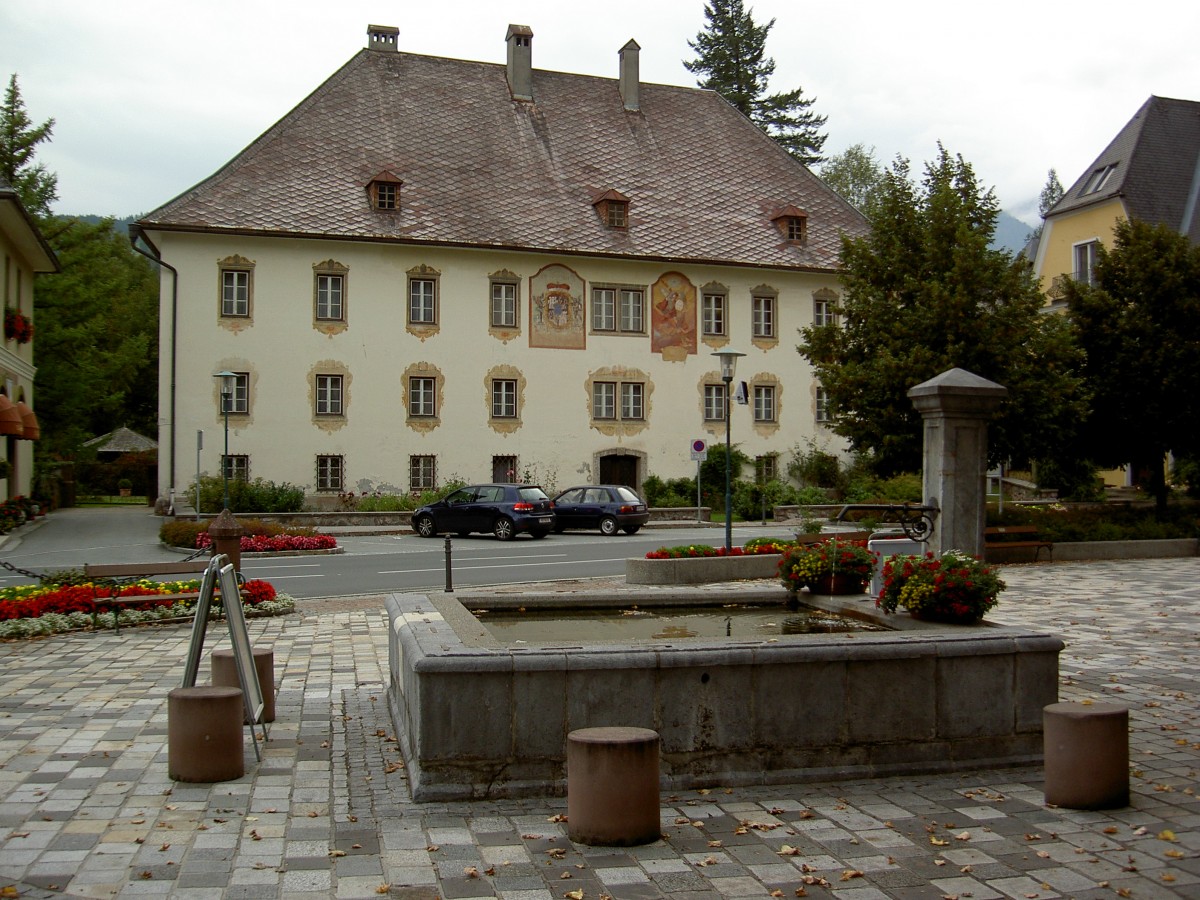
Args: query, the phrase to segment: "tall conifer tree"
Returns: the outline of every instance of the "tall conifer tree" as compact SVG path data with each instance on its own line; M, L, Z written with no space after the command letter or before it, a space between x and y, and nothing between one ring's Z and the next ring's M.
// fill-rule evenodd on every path
M25 109L16 74L12 74L5 94L4 103L0 110L0 177L15 189L28 213L40 219L50 216L50 206L57 198L57 175L47 171L43 163L33 164L36 146L50 138L55 122L52 118L34 127Z
M767 94L769 80L775 69L775 59L765 56L765 42L775 20L761 26L755 24L751 11L744 10L742 0L710 0L705 6L706 27L688 44L697 55L696 59L683 62L686 69L699 76L698 86L716 91L801 162L809 165L821 161L821 150L827 137L819 132L827 118L810 110L816 98L804 98L802 88L780 93Z

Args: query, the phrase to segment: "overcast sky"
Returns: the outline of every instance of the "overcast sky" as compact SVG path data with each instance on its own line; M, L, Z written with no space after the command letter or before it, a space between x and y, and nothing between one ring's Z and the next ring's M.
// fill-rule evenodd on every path
M25 0L0 1L0 74L17 73L28 113L36 123L55 117L53 143L41 145L38 159L59 175L57 213L124 215L148 212L210 175L328 78L366 43L367 24L398 25L402 51L503 64L508 23L532 27L534 68L616 77L618 49L632 37L640 44L642 81L693 86L696 80L680 62L694 56L687 44L704 25L703 0L608 0L601 5L539 0L445 0L441 2L202 0ZM935 155L938 141L970 162L983 183L994 187L1003 208L1027 221L1036 221L1037 197L1052 166L1068 187L1151 94L1200 100L1200 3L1190 0L1070 3L1058 0L981 3L964 0L847 0L812 3L761 0L746 3L759 25L776 18L766 49L778 64L771 90L802 88L828 118L826 155L863 142L885 161L902 154L918 167Z

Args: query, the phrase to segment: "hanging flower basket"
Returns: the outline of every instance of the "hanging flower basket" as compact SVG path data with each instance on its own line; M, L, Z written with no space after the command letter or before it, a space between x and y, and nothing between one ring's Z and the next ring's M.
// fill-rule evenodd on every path
M33 325L29 318L15 308L6 306L4 320L5 337L9 340L14 340L19 344L29 343L33 336Z

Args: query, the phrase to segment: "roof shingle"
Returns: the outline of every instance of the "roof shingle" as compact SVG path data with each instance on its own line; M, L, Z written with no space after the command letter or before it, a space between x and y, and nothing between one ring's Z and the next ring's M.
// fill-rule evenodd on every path
M143 218L144 226L163 230L224 231L502 248L790 268L833 270L838 266L841 232L865 233L863 217L713 91L642 83L639 111L625 111L616 79L533 70L533 103L511 100L505 66L404 53L362 50L318 89L213 176ZM399 212L373 211L365 188L375 175L386 169L403 182ZM607 229L594 213L592 202L605 190L615 190L631 200L628 230ZM770 216L786 205L803 208L808 214L808 240L801 246L782 239Z

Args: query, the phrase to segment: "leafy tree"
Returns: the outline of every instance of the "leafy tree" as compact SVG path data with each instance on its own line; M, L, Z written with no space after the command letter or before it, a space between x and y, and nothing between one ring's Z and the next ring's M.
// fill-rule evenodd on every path
M1115 229L1112 251L1101 248L1094 272L1094 285L1069 280L1065 287L1067 305L1086 356L1084 373L1094 398L1082 434L1096 461L1112 467L1131 463L1162 512L1168 500L1163 461L1168 452L1186 460L1200 454L1200 300L1200 248L1167 226L1137 221L1119 221Z
M765 55L766 38L775 23L774 19L762 26L755 25L751 11L744 10L741 0L710 0L705 6L706 25L688 45L697 55L696 59L682 63L689 71L700 76L698 86L716 91L801 162L807 164L819 162L826 135L819 133L827 118L810 110L816 98L804 98L802 88L771 94L767 93L769 80L775 69L774 59Z
M799 352L809 359L829 396L835 431L849 439L852 450L872 453L874 468L881 475L921 470L922 424L906 390L950 368L960 367L1007 387L1009 394L989 427L991 459L1018 463L1054 455L1070 436L1070 424L1082 416L1086 407L1077 370L1080 356L1063 317L1042 315L1043 300L1029 266L1001 250L989 249L999 209L992 190L983 191L970 165L939 146L939 158L928 164L921 185L913 184L907 160L899 159L884 173L883 188L869 216L873 228L867 237L843 238L842 258L845 292L839 311L843 323L803 328Z
M42 226L62 265L60 274L39 279L35 293L38 415L44 433L37 450L44 455L71 455L85 440L123 425L153 436L157 427L157 274L149 262L133 252L122 230L115 229L110 218L94 224L68 217L50 219Z
M885 167L876 159L874 147L868 148L859 143L851 146L841 153L826 158L820 167L820 177L859 211L867 214L883 189Z
M50 206L57 198L57 176L47 171L42 163L32 163L37 145L49 139L55 122L51 119L33 128L21 96L16 74L12 74L5 95L4 103L0 110L0 177L15 189L25 209L33 216L43 218L50 215Z

